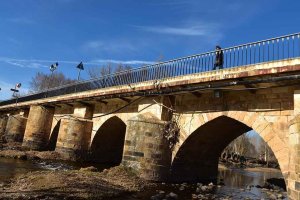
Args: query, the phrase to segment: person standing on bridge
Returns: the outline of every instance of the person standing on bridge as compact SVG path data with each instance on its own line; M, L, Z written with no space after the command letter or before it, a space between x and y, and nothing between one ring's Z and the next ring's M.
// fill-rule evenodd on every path
M220 46L216 46L215 53L216 57L215 55L215 61L214 65L213 70L219 69L223 69L223 64L224 60L223 51L222 51Z

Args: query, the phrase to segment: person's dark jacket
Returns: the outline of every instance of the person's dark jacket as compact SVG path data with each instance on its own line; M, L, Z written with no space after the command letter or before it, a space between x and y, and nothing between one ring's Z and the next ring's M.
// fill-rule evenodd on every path
M223 56L223 51L221 49L217 49L216 52L215 62L215 66L223 66L223 61L224 63Z

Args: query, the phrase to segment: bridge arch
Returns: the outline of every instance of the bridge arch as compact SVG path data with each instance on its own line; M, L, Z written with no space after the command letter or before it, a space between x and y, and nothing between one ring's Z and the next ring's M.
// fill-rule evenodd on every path
M287 180L289 159L289 149L287 145L278 135L278 130L275 128L273 123L267 121L264 116L254 112L231 111L227 112L218 112L210 114L199 114L193 116L193 120L189 120L190 125L184 124L180 125L184 127L180 135L180 141L174 150L171 168L172 177L187 181L197 181L194 179L203 180L207 179L209 180L217 178L218 160L220 155L224 148L232 141L239 136L252 129L257 132L270 147L274 153L279 163L283 175Z
M91 143L90 150L91 160L100 163L115 165L121 163L123 151L125 137L126 129L126 125L118 116L113 116L108 119L100 126L95 135Z

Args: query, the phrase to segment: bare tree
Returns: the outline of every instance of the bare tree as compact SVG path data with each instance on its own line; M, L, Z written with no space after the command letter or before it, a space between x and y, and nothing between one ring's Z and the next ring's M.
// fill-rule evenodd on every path
M30 92L36 92L52 88L63 85L76 82L76 81L65 77L66 76L62 73L54 73L51 75L45 74L41 72L37 72L35 76L33 77L32 78L30 82Z
M259 155L259 158L267 163L272 162L277 162L277 160L272 150L269 146L262 138L258 138L258 147L257 147Z
M244 134L237 138L233 141L225 148L223 152L232 153L245 156L250 156L257 155L255 146L254 145L251 141L251 137L247 134Z
M156 60L156 62L162 62L164 60L164 56L161 52L161 55L160 53Z
M111 63L107 63L109 64L100 67L96 67L90 68L88 69L88 73L90 77L91 78L93 79L113 73L113 71Z
M116 67L115 71L116 73L130 70L132 69L132 67L128 65L124 65L120 64Z

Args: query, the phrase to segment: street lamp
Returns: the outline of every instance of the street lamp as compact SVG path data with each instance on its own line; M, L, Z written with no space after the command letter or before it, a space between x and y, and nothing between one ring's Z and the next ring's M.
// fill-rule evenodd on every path
M58 62L55 63L50 66L51 75L49 79L50 79L48 82L48 88L47 88L48 90L52 81L53 72L57 69L58 65L59 65Z
M76 68L78 68L78 80L77 78L78 82L80 78L80 74L81 70L84 70L84 67L82 62L80 62L77 66Z
M50 70L52 74L57 68L59 64L58 63L58 62L55 63L50 66Z
M15 86L15 88L11 88L11 91L15 92L13 94L13 96L16 92L20 92L19 91L18 89L21 87L21 83L17 83Z
M9 90L13 91L13 95L11 96L16 97L16 105L18 102L18 96L19 95L15 94L19 92L19 88L20 88L22 84L21 83L17 83L15 86L15 88L12 88Z

